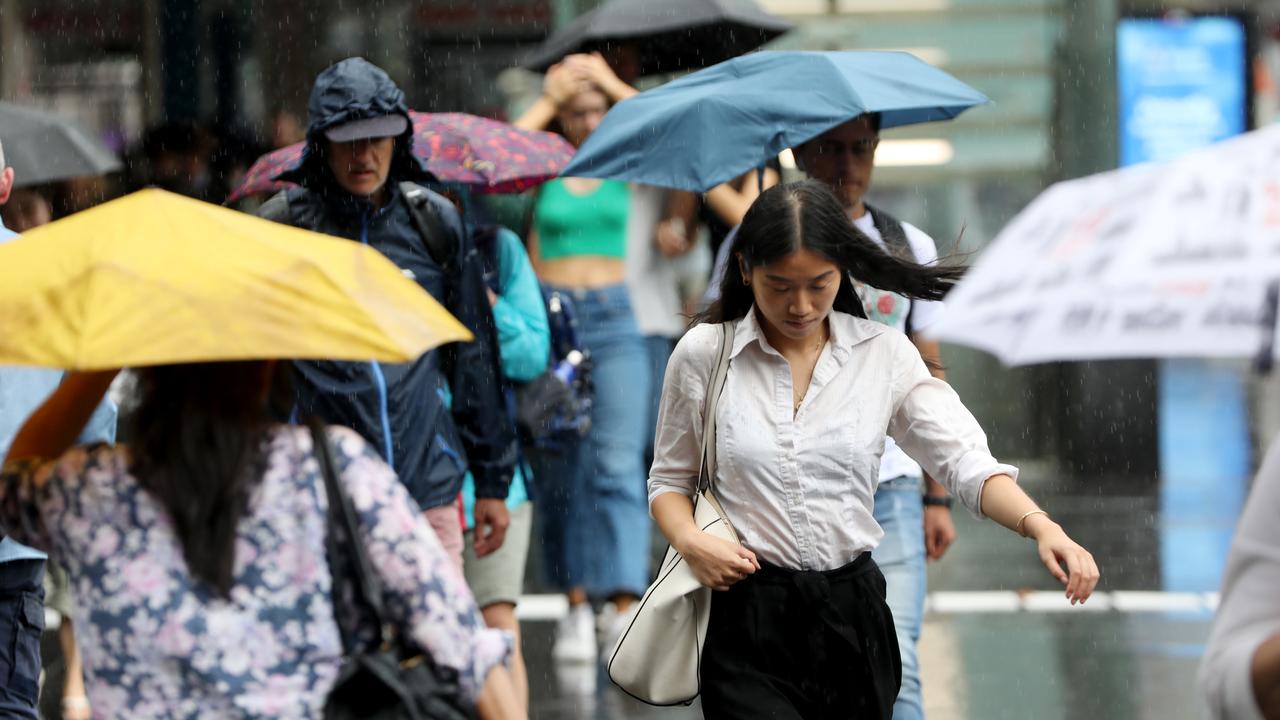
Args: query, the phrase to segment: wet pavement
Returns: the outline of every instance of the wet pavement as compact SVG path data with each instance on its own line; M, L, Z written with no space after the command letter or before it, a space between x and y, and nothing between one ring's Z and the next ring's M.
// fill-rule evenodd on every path
M1170 491L1150 479L1046 480L1048 473L1024 473L1023 484L1075 538L1094 553L1104 574L1096 601L1083 608L1068 608L1027 541L957 508L955 515L959 538L945 559L929 568L930 605L920 644L926 710L929 720L994 720L1032 718L1039 720L1161 720L1199 717L1194 678L1211 622L1217 584L1235 514L1206 506L1190 530L1209 550L1186 554L1187 518L1168 519L1161 509ZM532 717L541 720L593 720L643 718L678 720L701 717L696 707L648 708L617 691L598 667L557 667L550 657L554 621L525 622L530 670Z

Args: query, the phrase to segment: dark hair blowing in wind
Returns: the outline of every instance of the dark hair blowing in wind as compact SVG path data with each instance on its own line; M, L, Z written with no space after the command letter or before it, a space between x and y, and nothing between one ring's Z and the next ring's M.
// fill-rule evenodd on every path
M880 247L852 224L841 205L826 185L813 179L772 187L760 195L747 212L738 230L732 249L732 256L725 269L718 301L697 318L697 322L716 323L744 318L754 303L753 289L744 283L742 263L749 269L774 263L801 249L806 249L832 261L842 272L843 277L834 302L833 310L864 318L863 306L850 279L913 299L940 300L965 271L963 266L921 265L898 258Z

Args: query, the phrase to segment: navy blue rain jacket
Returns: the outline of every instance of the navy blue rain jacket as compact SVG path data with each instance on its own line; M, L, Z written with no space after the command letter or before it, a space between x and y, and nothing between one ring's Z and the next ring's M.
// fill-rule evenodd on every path
M433 192L426 197L449 237L444 245L454 250L449 277L429 252L415 224L398 182L432 180L410 151L411 131L398 138L387 186L388 202L380 209L338 187L324 159L324 130L348 121L393 113L409 115L402 93L381 69L357 57L328 68L318 77L310 99L308 140L301 164L279 177L302 185L287 192L290 224L369 244L388 257L454 314L476 336L475 342L449 344L407 364L296 361L300 411L355 429L384 455L422 508L439 507L455 500L469 465L475 478L478 498L505 498L517 456L516 436L505 410L495 326L485 288L480 259L452 204ZM452 410L445 401L452 391Z

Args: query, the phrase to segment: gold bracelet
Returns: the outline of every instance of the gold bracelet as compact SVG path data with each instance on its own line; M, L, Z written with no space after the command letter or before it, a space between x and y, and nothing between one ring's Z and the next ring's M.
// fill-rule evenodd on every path
M1049 518L1048 512L1041 509L1035 509L1022 515L1016 525L1016 532L1023 537L1028 537L1024 531L1024 522L1031 516L1037 514L1042 514Z

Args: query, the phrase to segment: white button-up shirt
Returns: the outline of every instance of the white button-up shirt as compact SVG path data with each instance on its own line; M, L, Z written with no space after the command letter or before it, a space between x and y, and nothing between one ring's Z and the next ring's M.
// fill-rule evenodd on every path
M798 414L793 417L793 384L789 364L764 338L752 310L737 326L726 383L716 416L716 494L743 543L763 561L788 569L825 570L839 568L877 545L883 533L871 513L886 433L977 516L983 484L990 476L1003 473L1017 478L1017 468L999 463L990 455L984 433L950 386L929 374L917 350L904 335L883 325L834 311L830 316L830 339L821 353ZM666 492L695 493L701 453L704 399L719 353L721 328L705 323L692 329L679 343L668 364L661 402L649 488L649 501Z
M1199 671L1201 695L1207 710L1202 716L1216 720L1264 720L1253 689L1252 674L1253 659L1261 645L1280 629L1280 522L1280 439L1273 440L1255 480L1239 522L1227 561L1221 599Z

